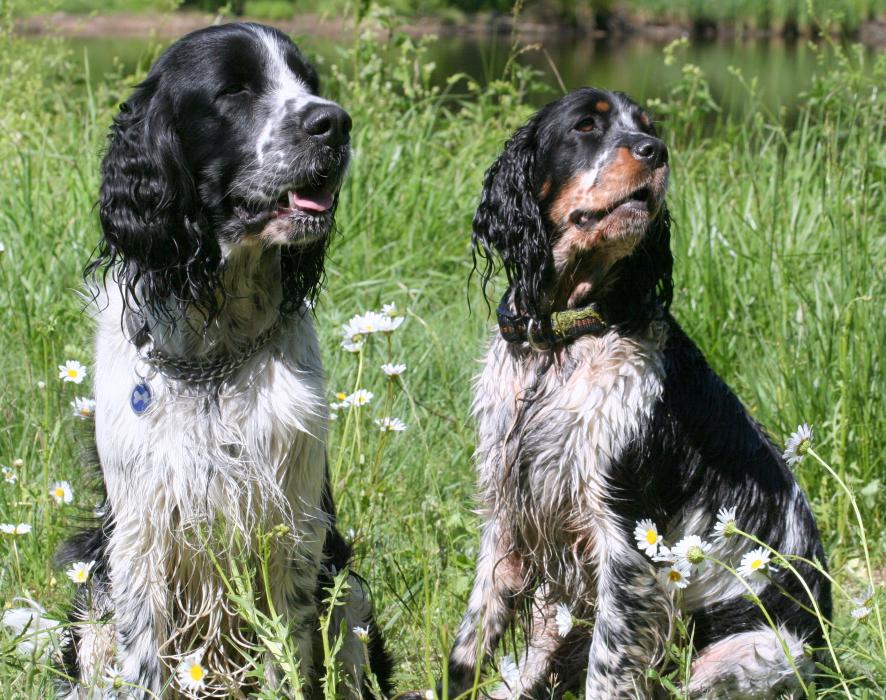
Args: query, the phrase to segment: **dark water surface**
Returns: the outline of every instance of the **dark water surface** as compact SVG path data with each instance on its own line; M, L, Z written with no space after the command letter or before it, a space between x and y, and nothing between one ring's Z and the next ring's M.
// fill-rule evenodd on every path
M561 80L567 89L589 85L624 91L640 101L665 96L668 86L680 76L680 60L669 66L664 65L663 44L639 41L615 43L571 36L561 39L548 37L524 42L543 46L522 52L517 60L541 70L543 82L551 88L531 94L532 101L539 105L562 94ZM727 69L737 67L749 81L756 76L760 102L773 110L783 106L790 110L796 106L801 92L809 86L812 73L817 69L817 53L805 42L761 41L697 43L689 47L684 59L700 66L709 81L714 98L727 112L742 113L748 102L747 92ZM442 86L453 73L466 73L482 83L500 76L510 50L508 37L491 35L483 37L471 36L440 37L429 49L427 58L437 64L432 79ZM90 77L94 80L113 70L122 69L124 75L150 60L161 45L148 40L109 38L67 39L77 61L88 59ZM304 37L297 42L311 58L326 64L341 60L339 48L333 41Z

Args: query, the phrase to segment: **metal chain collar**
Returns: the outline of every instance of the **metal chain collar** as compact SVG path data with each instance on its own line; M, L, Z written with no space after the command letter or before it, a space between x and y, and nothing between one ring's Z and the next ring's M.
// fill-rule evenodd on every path
M210 359L189 360L169 355L159 350L151 350L141 357L149 365L168 378L195 383L223 381L239 369L279 331L284 321L284 317L281 313L270 327L258 336L238 354L224 355Z

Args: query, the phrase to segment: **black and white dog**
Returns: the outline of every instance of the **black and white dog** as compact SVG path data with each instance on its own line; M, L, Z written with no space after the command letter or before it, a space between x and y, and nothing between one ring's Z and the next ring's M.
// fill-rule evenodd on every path
M100 215L104 236L91 267L97 325L95 368L96 441L106 495L99 528L74 538L62 552L62 561L97 561L89 583L79 588L66 658L69 697L94 697L116 677L131 685L129 696L244 696L278 677L268 653L266 678L256 680L252 662L259 641L226 593L236 568L250 577L259 610L280 615L296 641L301 673L318 693L318 619L331 577L348 565L349 547L337 532L326 462L327 409L322 364L309 309L322 278L325 250L350 153L350 117L340 106L319 96L317 73L286 35L256 24L232 24L204 29L180 39L163 54L115 117L102 167ZM373 622L371 606L359 578L351 574L345 604L335 608L331 631L346 630L339 656L350 695L360 697L366 684L363 628L368 629L370 666L385 690L391 666ZM261 548L268 550L267 587L257 572Z
M658 547L655 530L641 552L634 538L637 521L652 519L671 543L694 534L708 541L694 552L734 565L756 545L722 527L732 514L721 514L720 538L712 535L720 508L734 509L737 526L785 554L823 561L823 552L810 506L775 447L668 312L672 294L669 217L664 201L669 172L667 146L657 137L649 115L625 96L591 88L578 90L543 108L511 138L488 173L474 223L474 245L485 263L484 286L500 262L509 282L472 406L480 427L476 456L484 524L474 587L449 660L447 693L453 698L473 685L479 663L489 658L518 612L524 611L528 643L504 695L548 697L583 684L587 700L645 697L656 692L646 670L661 667L677 613L687 621L695 651L687 692L690 697L771 698L794 692L798 675L812 671L803 643L821 643L819 623L808 611L814 605L795 576L784 567L748 582L777 625L774 632L740 580L711 561L690 574L678 565L665 578L648 545L665 559L677 556ZM829 581L811 566L796 563L823 615L830 615ZM593 621L593 625L556 625L557 611L565 608L568 616Z

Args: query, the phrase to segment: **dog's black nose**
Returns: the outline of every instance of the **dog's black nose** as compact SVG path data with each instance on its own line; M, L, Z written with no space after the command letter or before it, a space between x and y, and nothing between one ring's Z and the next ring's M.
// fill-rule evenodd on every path
M651 168L654 169L668 161L668 153L666 145L659 139L652 137L644 137L632 145L631 152L634 158L646 164Z
M320 104L309 107L303 117L303 128L310 136L321 141L325 144L331 146L340 146L348 143L352 122L348 113L339 106L331 104Z

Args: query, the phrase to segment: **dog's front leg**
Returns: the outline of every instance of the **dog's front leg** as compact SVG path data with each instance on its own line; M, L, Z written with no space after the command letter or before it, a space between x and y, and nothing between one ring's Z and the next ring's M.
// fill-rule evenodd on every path
M525 585L523 563L519 555L512 551L510 539L503 524L498 518L492 517L484 526L473 586L466 613L460 625L448 663L448 696L453 699L472 686L477 672L477 665L491 655L513 617L515 608Z
M646 671L657 664L661 659L669 633L669 622L672 609L670 597L658 585L652 566L626 547L606 554L600 568L597 589L596 612L586 676L586 700L607 700L649 697L649 685L646 679Z
M117 633L117 656L123 678L138 688L130 690L130 697L154 697L159 695L163 684L163 675L159 651L161 642L166 636L168 597L168 587L166 583L165 558L155 542L152 547L145 546L143 525L139 522L126 523L118 521L109 543L109 572Z

